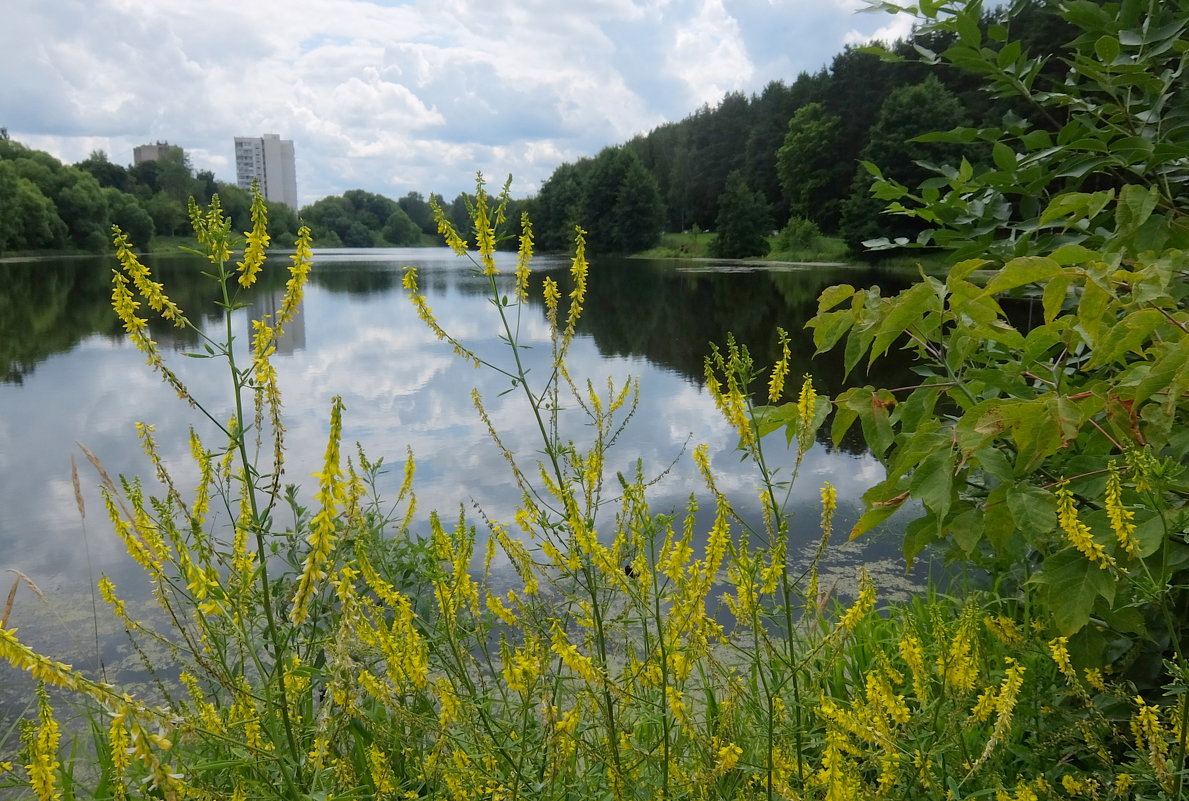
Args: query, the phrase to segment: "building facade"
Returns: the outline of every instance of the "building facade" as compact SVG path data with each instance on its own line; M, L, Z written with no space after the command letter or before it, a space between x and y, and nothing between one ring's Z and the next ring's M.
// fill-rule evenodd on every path
M295 165L293 142L289 140L281 140L278 134L265 134L260 137L235 137L235 155L237 183L240 188L250 192L253 180L258 182L261 192L266 200L285 204L296 212L297 201Z
M183 149L179 146L171 145L166 141L159 141L154 144L147 144L134 147L133 158L133 165L139 165L146 162L158 160L169 151L177 151L179 152Z

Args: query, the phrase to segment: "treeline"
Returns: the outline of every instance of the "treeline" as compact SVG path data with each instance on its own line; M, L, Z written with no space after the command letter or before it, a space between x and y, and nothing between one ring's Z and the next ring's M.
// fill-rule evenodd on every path
M82 161L68 166L50 154L30 148L2 134L0 143L0 254L45 250L101 252L111 247L111 224L119 225L136 245L146 246L159 236L184 236L191 233L187 210L189 197L205 205L217 193L236 230L250 229L250 194L234 184L217 180L211 171L194 171L184 149L167 149L159 159L128 167L113 163L103 151L96 151ZM279 244L292 243L301 224L309 225L319 247L423 246L440 244L430 203L436 201L463 232L469 224L468 195L460 193L452 202L432 193L428 199L414 191L397 200L355 188L339 195L325 197L295 212L283 204L268 202L270 236ZM526 201L511 201L515 220Z
M190 231L186 202L191 197L205 204L217 193L236 226L242 231L250 227L250 196L235 185L218 181L210 171L194 171L184 150L167 150L160 159L133 166L115 165L102 150L93 152L87 159L69 166L47 153L31 149L5 136L0 137L0 241L0 254L16 251L57 250L101 251L110 248L112 223L120 226L136 244L149 244L154 237L187 235ZM292 239L298 226L296 213L282 205L269 203L269 232L278 239Z
M542 187L537 201L538 238L543 247L562 247L574 223L596 221L611 235L592 242L592 249L631 251L654 244L661 231L715 230L729 239L724 255L747 255L767 246L761 234L779 226L809 224L841 236L856 250L867 239L916 235L915 221L881 214L884 203L870 196L871 179L859 161L871 161L884 169L885 175L913 187L930 175L919 163L953 163L959 156L953 145L907 141L921 134L963 126L998 125L1013 106L990 96L971 72L927 66L920 59L945 50L951 42L934 34L890 47L904 62L891 62L849 45L818 73L802 73L791 85L773 80L758 95L727 94L716 107L705 106L682 121L661 126L593 158L559 166ZM1073 36L1072 28L1038 0L1018 9L1010 21L1012 40L1035 54L1053 53ZM646 236L628 218L627 193L639 193L631 213L656 225ZM983 29L1008 25L1006 9L995 9L982 18ZM965 148L961 155L989 160L991 155ZM605 167L611 163L631 165L630 180L626 168L614 173ZM1061 123L1049 118L1035 123L1052 129Z

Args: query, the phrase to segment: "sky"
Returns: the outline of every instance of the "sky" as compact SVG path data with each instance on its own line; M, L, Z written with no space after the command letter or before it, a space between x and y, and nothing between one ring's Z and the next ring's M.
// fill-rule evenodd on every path
M514 197L534 195L555 168L685 117L729 92L759 93L772 79L791 83L800 72L820 70L846 45L904 36L911 21L881 13L862 13L864 0L0 0L0 124L17 141L73 164L102 149L115 164L131 164L134 146L161 140L184 147L195 170L211 170L219 180L235 182L233 137L275 133L294 142L300 205L357 187L398 199L411 191L440 193L448 199L473 188L477 170L498 185L511 173Z

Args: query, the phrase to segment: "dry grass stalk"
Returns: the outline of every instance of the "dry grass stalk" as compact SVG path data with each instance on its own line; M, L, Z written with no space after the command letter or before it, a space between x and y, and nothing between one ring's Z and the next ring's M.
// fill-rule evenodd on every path
M28 585L31 590L43 600L46 600L45 593L25 574L21 571L9 567L8 572L15 574L16 577L8 594L3 612L0 616L0 629L6 628L12 610L14 605L17 590L22 581Z
M81 518L85 519L85 505L81 490L80 481L77 468L77 462L73 453L71 456L71 472L72 484L77 507Z
M131 519L132 515L123 502L120 492L115 483L98 458L93 452L80 442L75 442L90 462L95 468L99 474L104 485L111 492L112 496L119 504L127 519Z

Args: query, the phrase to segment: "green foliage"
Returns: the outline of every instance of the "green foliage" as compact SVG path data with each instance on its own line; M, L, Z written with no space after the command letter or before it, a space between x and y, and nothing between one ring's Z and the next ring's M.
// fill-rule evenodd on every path
M768 207L761 194L749 187L741 173L735 172L728 179L725 191L720 201L715 233L716 237L710 246L712 255L722 258L741 258L766 255L769 248L767 237L773 226Z
M13 161L0 161L0 196L5 198L4 213L0 215L0 253L16 250L61 247L66 243L67 230L51 200L45 196L34 182L21 175Z
M843 343L847 370L882 357L905 338L918 361L921 386L893 392L865 387L839 395L833 434L837 440L857 419L874 453L888 465L887 477L867 494L868 510L851 535L859 536L914 497L923 503L923 515L911 524L904 551L910 560L931 542L945 540L965 559L989 558L997 574L1036 586L1058 634L1081 632L1093 613L1101 625L1084 636L1100 641L1103 622L1117 635L1143 638L1157 621L1137 624L1136 609L1151 615L1167 603L1179 606L1189 552L1184 536L1186 485L1150 459L1185 462L1189 440L1175 422L1187 411L1189 334L1186 284L1189 260L1183 253L1130 254L1126 264L1081 247L1067 246L1045 257L1019 257L996 269L980 259L957 263L944 281L929 277L893 298L839 286L821 296L819 315L809 323L820 351ZM1065 478L1080 501L1086 523L1111 560L1096 560L1072 532L1072 521L1059 517L1057 490ZM1144 545L1131 551L1121 527L1109 518L1125 507ZM1104 501L1104 481L1115 470L1125 471L1122 502ZM1008 294L1023 288L1034 288L1024 304L1032 323L1022 325ZM1143 581L1165 589L1154 599Z
M1189 246L1189 225L1185 211L1189 181L1189 96L1183 74L1189 61L1189 12L1184 3L1131 3L1100 5L1083 0L1060 5L1058 13L1074 34L1059 56L1066 69L1053 69L1046 51L1028 52L1003 24L984 30L977 25L977 8L960 1L921 5L920 29L948 34L953 43L939 54L924 53L929 62L948 64L978 75L996 96L1014 101L1016 110L994 126L956 129L920 137L917 141L990 146L991 163L940 167L915 190L912 182L878 171L873 191L894 213L918 220L926 228L920 243L945 246L961 258L994 255L998 259L1050 251L1070 242L1106 252L1132 241L1142 250Z
M659 241L664 215L664 208L656 180L644 167L634 149L627 147L605 148L597 157L559 168L542 187L536 205L539 212L539 246L544 250L557 250L565 245L579 219L589 228L588 241L592 251L600 253L628 253L648 249Z
M858 420L873 451L886 465L887 477L865 495L867 509L851 533L858 537L913 499L921 502L921 515L908 526L904 547L910 560L932 542L946 542L955 557L987 566L1004 589L1036 605L1053 633L1069 637L1076 656L1108 664L1126 655L1144 684L1169 685L1186 663L1184 615L1189 606L1189 485L1184 481L1189 439L1180 423L1189 409L1189 255L1179 247L1184 222L1182 163L1167 163L1151 153L1181 154L1189 129L1179 123L1180 90L1168 82L1169 59L1178 70L1189 49L1179 38L1189 25L1189 7L1070 3L1061 14L1083 33L1071 43L1070 74L1062 88L1041 90L1043 59L1028 58L1003 28L991 27L997 49L985 48L975 2L922 5L926 29L951 31L957 40L940 58L983 74L996 92L1018 94L1064 122L1056 139L1041 129L1026 133L1030 155L1019 158L998 132L965 130L917 139L953 143L996 139L993 170L977 171L967 159L943 182L926 182L912 216L940 226L919 238L979 256L957 261L944 278L928 277L893 298L840 285L824 292L811 326L819 352L840 346L847 371L906 347L915 357L920 384L898 389L855 388L838 396L833 431L836 441ZM902 186L882 176L875 192L904 213ZM1017 221L1008 194L1019 192L1036 217ZM1031 172L1027 193L1011 183L1017 168ZM1135 147L1112 148L1126 129ZM1171 668L1154 666L1161 656L1172 657ZM1108 187L1085 192L1087 179Z
M145 242L151 241L155 232L155 224L153 219L135 197L110 186L105 186L102 190L109 212L112 224L117 225L136 241Z
M812 220L796 217L791 217L778 234L773 243L773 250L780 252L800 252L816 250L822 235L818 227Z
M838 162L834 157L841 128L841 118L829 113L821 103L810 103L799 108L789 121L786 134L776 156L776 167L784 193L789 199L789 212L794 217L816 220L836 219L838 202L835 185L846 180L850 170L847 164Z
M960 125L965 114L956 96L934 76L928 76L922 83L897 88L884 100L860 156L863 165L878 164L885 176L895 176L907 182L923 178L927 172L921 163L944 163L955 160L960 149L954 145L918 141L914 138L923 133ZM880 216L884 204L879 196L873 196L871 191L872 177L866 168L855 174L850 196L843 202L839 233L853 249L859 251L870 241L882 236L896 241L914 239L920 226L909 218Z

